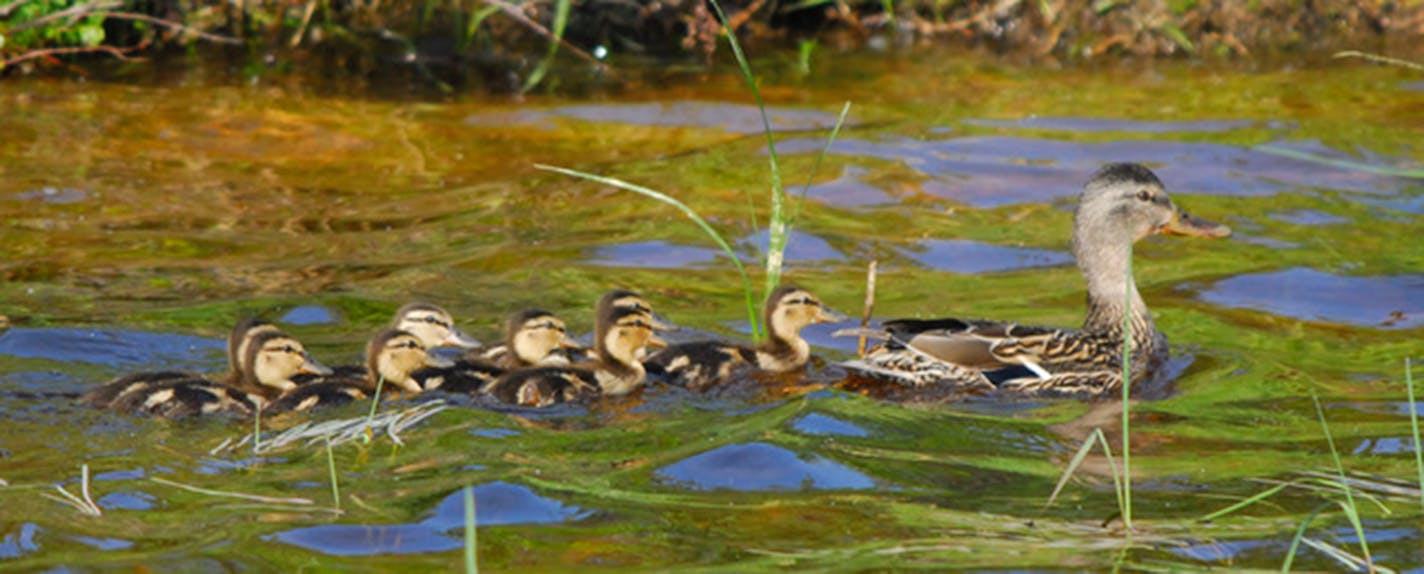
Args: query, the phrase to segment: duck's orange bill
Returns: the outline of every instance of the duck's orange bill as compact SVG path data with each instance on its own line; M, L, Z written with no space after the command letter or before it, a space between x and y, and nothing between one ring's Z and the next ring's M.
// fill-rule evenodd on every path
M665 347L669 345L667 341L655 335L651 335L648 339L645 344L648 347L660 348Z
M1213 238L1221 238L1231 235L1231 229L1227 226L1193 216L1182 210L1177 209L1171 220L1158 228L1157 232L1166 235L1172 235Z

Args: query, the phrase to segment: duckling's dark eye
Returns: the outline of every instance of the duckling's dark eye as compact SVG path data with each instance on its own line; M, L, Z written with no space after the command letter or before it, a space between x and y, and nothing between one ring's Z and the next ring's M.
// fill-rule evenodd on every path
M1144 202L1151 202L1153 197L1152 194L1149 190L1144 189L1138 191L1137 195L1137 199Z
M283 347L282 351L286 352L287 353L295 353L296 351L293 346L289 345L287 345Z

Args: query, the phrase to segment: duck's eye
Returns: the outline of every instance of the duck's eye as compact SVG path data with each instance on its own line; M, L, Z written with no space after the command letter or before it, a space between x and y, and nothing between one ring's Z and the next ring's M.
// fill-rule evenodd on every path
M282 350L287 353L295 353L296 351L293 346L289 345L285 345Z
M1137 199L1144 202L1150 202L1153 198L1152 194L1149 190L1143 189L1138 191L1137 195Z

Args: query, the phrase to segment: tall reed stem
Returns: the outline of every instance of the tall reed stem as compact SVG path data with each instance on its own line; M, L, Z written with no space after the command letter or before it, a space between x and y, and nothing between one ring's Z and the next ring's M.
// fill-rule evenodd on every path
M1424 509L1424 448L1421 448L1421 434L1418 415L1419 405L1416 401L1414 390L1414 382L1412 378L1411 359L1406 357L1405 364L1405 369L1409 408L1414 444L1414 450L1420 490L1420 499L1421 509Z

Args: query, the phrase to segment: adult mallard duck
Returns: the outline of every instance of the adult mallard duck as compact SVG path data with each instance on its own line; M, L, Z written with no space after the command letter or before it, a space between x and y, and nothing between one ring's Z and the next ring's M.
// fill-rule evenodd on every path
M274 413L307 410L318 407L333 406L366 399L375 393L379 384L386 391L420 393L424 387L414 374L429 365L440 367L452 364L430 356L420 338L408 332L394 329L384 329L376 334L367 344L365 353L366 363L365 367L337 367L334 374L303 383L269 404L263 412Z
M640 387L644 381L645 370L639 359L645 347L666 345L653 332L650 315L644 311L606 306L595 321L595 359L574 365L544 366L515 370L499 378L485 390L504 403L528 406L544 406L604 395L625 395Z
M705 388L729 379L737 368L749 367L772 373L784 373L803 368L810 357L810 345L799 335L802 328L814 323L845 321L844 316L829 309L810 292L795 286L782 286L772 292L766 300L763 311L769 337L761 345L751 346L715 341L704 341L675 344L657 352L644 361L650 375L658 375L672 383L693 388Z
M226 378L218 382L193 373L170 371L131 374L111 381L85 395L83 399L94 407L168 418L178 418L202 414L221 414L247 416L262 408L266 403L297 387L292 379L301 373L330 374L331 370L310 357L299 341L275 329L247 329L239 344L229 346L234 352L240 349L243 354L230 362L238 367Z
M997 392L1030 396L1094 397L1120 391L1122 383L1123 336L1125 319L1131 325L1131 383L1138 383L1154 374L1167 359L1168 349L1164 335L1158 331L1131 277L1129 268L1132 244L1150 235L1159 234L1218 238L1231 234L1228 227L1191 216L1173 204L1157 176L1140 164L1118 163L1102 167L1087 183L1075 209L1072 248L1079 267L1087 282L1087 315L1082 329L1032 327L1004 322L950 318L940 319L900 319L884 322L882 332L867 333L853 328L840 333L870 335L886 340L860 360L845 363L855 373L921 387L930 385L973 393Z

